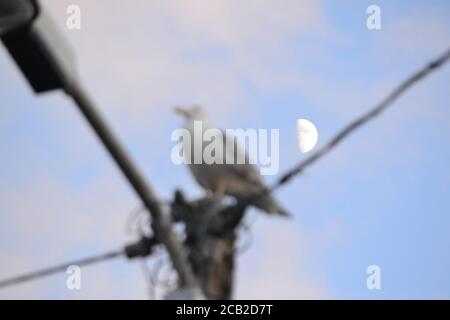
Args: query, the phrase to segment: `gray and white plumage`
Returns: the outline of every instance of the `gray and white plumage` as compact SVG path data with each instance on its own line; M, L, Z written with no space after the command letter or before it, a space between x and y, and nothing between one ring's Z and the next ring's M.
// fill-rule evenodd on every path
M203 162L200 164L195 164L190 160L188 166L195 179L204 189L215 193L222 188L222 192L237 199L247 199L263 191L266 187L256 167L249 163L249 158L247 153L240 146L235 137L228 135L221 129L224 153L219 156L224 158L223 163L217 163L207 164ZM186 119L185 127L190 133L194 138L194 121L201 121L203 130L214 128L210 125L208 117L204 109L198 106L187 108L176 107L175 111ZM266 195L255 202L254 206L268 213L290 216L277 202L271 195ZM193 160L194 148L194 143L202 143L202 152L208 143L202 140L191 143L191 150L186 150L188 145L183 146L185 155L189 155ZM234 157L233 163L226 163L225 158L227 152ZM245 162L241 164L236 161L240 157L244 158ZM233 139L227 145L226 141L229 139Z

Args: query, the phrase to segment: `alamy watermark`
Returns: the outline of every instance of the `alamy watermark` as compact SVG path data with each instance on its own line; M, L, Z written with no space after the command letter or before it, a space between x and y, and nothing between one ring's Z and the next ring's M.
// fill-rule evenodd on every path
M171 141L179 142L172 148L171 155L172 162L176 164L257 164L259 165L261 175L274 175L278 173L279 167L279 129L227 129L224 131L214 128L203 128L203 121L194 121L193 130L182 128L174 130L171 135Z
M81 288L81 269L79 266L75 265L71 265L67 268L66 273L70 275L67 278L66 283L66 287L70 290L80 290Z
M81 10L80 6L76 5L69 5L66 10L66 14L68 14L68 16L66 20L66 25L67 29L72 30L80 30L81 28Z
M367 7L366 12L369 16L368 16L366 21L366 25L369 30L380 30L381 28L381 8L377 5L371 5Z
M369 275L366 281L366 285L369 290L381 290L381 268L377 265L371 265L367 267L366 272Z

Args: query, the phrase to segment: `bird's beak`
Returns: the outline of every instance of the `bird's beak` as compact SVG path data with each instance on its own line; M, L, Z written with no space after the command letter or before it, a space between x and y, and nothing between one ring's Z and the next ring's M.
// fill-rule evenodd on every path
M174 108L174 112L177 114L187 118L188 116L189 115L187 110L182 108L178 106Z

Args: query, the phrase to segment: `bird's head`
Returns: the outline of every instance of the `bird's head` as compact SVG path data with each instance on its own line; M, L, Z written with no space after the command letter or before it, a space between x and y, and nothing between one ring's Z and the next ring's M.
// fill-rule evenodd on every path
M207 114L205 110L201 107L196 105L189 107L178 107L180 106L175 107L175 113L182 116L184 118L188 121L203 120L201 121L208 119Z

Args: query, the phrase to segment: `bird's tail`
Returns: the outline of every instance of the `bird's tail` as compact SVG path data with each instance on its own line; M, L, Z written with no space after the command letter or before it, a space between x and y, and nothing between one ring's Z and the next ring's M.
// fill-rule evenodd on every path
M254 203L254 206L270 214L277 214L286 217L292 217L292 215L288 212L280 205L278 203L271 195L268 195L258 200Z

